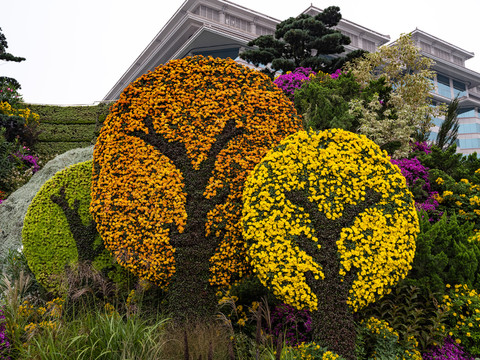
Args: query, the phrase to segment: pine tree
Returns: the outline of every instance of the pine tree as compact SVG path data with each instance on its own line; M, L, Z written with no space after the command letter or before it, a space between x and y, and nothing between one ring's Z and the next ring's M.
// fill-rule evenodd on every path
M441 149L444 150L452 145L456 142L458 133L459 125L457 116L458 112L459 101L457 96L448 106L445 116L445 119L441 125L439 130L437 136L435 144Z
M340 8L335 6L331 6L315 16L304 14L290 18L278 24L274 35L263 35L248 43L248 46L255 46L255 49L247 50L240 54L241 58L252 63L256 66L270 64L271 70L267 67L262 71L271 76L277 71L287 72L299 67L309 67L315 71L332 72L341 67L347 58L342 57L332 58L331 55L344 53L344 46L350 43L349 37L334 29L341 19ZM356 51L349 55L348 59L359 56L363 51Z
M8 44L5 36L2 32L2 30L0 27L0 60L7 61L20 62L26 60L25 58L21 57L15 56L7 52ZM7 84L12 87L13 87L17 90L21 88L21 86L16 79L4 76L0 76L0 87Z

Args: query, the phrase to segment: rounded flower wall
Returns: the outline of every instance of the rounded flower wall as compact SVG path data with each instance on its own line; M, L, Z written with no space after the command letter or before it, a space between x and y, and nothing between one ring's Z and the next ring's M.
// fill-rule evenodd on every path
M398 167L391 164L388 155L366 137L338 129L333 129L320 132L299 132L288 137L266 155L248 177L243 196L244 203L243 218L244 237L249 245L248 254L259 280L285 302L299 309L307 308L313 311L314 332L338 353L348 357L353 353L355 333L352 310L357 310L387 293L394 284L408 274L415 252L415 238L419 228L417 214L412 196Z
M93 261L94 266L101 269L113 266L112 258L105 249L89 211L92 164L92 160L73 165L57 173L44 184L32 201L25 217L22 233L23 250L29 266L38 280L47 290L57 291L60 279L56 276L63 273L65 266L80 260L86 260Z
M250 243L249 254L255 271L263 283L268 286L287 303L299 309L306 308L313 310L317 309L317 297L310 289L305 274L309 272L317 279L324 278L326 269L316 259L315 253L320 253L327 247L333 245L338 253L338 281L354 276L348 302L353 309L358 309L373 301L375 297L384 295L389 287L405 276L410 269L415 251L415 239L419 226L413 200L398 167L390 163L388 155L366 137L337 129L315 133L302 131L287 138L267 154L250 175L245 186L243 215L244 237ZM338 238L324 238L330 224L337 226ZM339 220L355 214L346 227L338 227ZM326 218L322 228L314 228L316 216ZM314 245L311 249L303 246L307 241ZM358 208L362 211L352 211L351 208ZM308 213L311 207L314 213ZM368 198L375 198L374 203Z
M207 281L212 285L225 285L249 271L240 223L242 206L241 197L246 176L269 149L285 137L300 129L301 121L291 103L267 76L242 66L231 60L207 58L197 56L172 61L143 76L128 86L114 105L102 129L94 151L94 163L91 210L102 237L119 262L136 274L161 286L169 284L173 276L205 280L204 269L206 265ZM193 268L198 274L191 273Z

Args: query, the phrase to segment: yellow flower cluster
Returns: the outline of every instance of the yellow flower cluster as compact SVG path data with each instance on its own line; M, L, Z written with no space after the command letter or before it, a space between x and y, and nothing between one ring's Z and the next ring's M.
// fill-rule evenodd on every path
M236 324L242 327L246 325L250 318L254 318L260 305L260 303L256 301L253 301L250 306L245 307L242 305L237 305L238 297L230 294L230 289L226 289L228 290L219 291L215 294L219 298L218 303L219 306L222 310L222 314L225 314L226 310L229 310L226 315L226 317L222 315L218 317L224 321L225 321L231 326L232 320L236 320Z
M64 299L60 298L56 298L44 304L46 306L36 306L26 300L18 307L17 312L18 315L28 322L23 329L28 337L33 336L35 332L44 329L58 329L58 325L63 313L63 309Z
M303 207L291 202L287 197L288 192L303 192L311 203L333 224L337 220L341 221L348 206L361 207L366 200L367 192L372 190L379 195L379 201L358 214L351 225L339 229L339 238L329 239L337 249L339 265L338 282L344 281L353 271L354 277L347 302L355 311L389 292L389 288L408 273L415 253L415 237L419 230L417 214L412 197L398 167L391 164L386 152L382 152L377 145L365 137L338 129L333 129L317 133L302 131L290 136L269 152L248 177L243 196L244 203L243 216L244 237L250 245L248 254L258 278L286 303L298 308L317 309L317 297L307 283L306 274L310 273L316 279L324 278L325 270L313 258L300 244L300 238L307 239L320 253L326 244L320 244L318 238L326 229L312 228L311 215Z
M399 339L399 335L386 321L378 319L374 317L371 317L361 322L369 332L377 338L384 339L385 342L389 342L394 344L398 344ZM412 336L410 336L402 347L404 348L404 354L400 356L396 356L395 360L422 360L421 352L417 349L418 347L418 341ZM376 359L375 355L372 360Z
M443 296L442 305L448 315L447 321L449 326L448 335L453 336L457 343L462 343L473 353L477 353L480 349L480 345L477 340L480 335L480 294L474 289L470 289L466 284L456 284L450 293ZM445 287L452 288L448 283Z
M343 359L338 355L330 351L326 350L319 345L314 342L308 343L302 343L297 346L293 348L287 348L285 357L290 359L289 355L293 356L292 358L304 360L314 360L318 359L323 360L336 360Z
M13 107L7 102L0 102L0 114L3 114L9 116L16 116L24 118L25 120L26 125L27 125L32 122L34 122L38 124L40 117L39 115L33 112L29 109L28 108L22 109L18 109Z
M139 134L147 135L152 131L147 124L152 124L154 131L169 143L184 146L192 171L198 171L208 159L210 151L228 122L233 121L241 134L231 139L215 158L215 165L203 194L205 199L213 199L217 194L227 192L225 201L216 205L203 221L205 236L218 238L219 246L210 261L210 284L225 286L234 278L250 272L245 259L246 248L241 235L241 196L246 176L272 146L301 127L301 122L290 102L267 76L242 66L230 60L207 58L196 56L172 61L141 77L127 87L112 107L95 145L91 211L107 247L114 255L118 262L140 277L162 286L167 284L175 272L175 249L171 244L172 229L182 235L189 221L187 211L186 175L156 147L145 141Z

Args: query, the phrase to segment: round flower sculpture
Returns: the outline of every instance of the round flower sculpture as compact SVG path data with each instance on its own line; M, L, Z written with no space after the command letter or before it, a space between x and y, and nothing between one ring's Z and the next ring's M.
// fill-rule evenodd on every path
M55 292L59 290L60 280L58 276L63 273L65 266L78 261L92 261L95 267L107 271L113 270L113 260L106 249L89 212L92 165L92 160L76 164L58 172L44 184L32 201L27 211L22 232L23 251L29 265L39 282L47 289Z
M355 334L353 312L389 292L390 288L410 270L415 251L415 237L419 230L418 220L412 196L398 167L390 163L388 155L366 137L338 129L332 129L317 133L302 131L288 137L268 153L249 175L244 191L243 226L244 236L249 246L248 255L259 279L286 303L300 309L307 308L311 310L315 336L323 341L330 349L350 359L353 355Z
M201 311L207 314L212 312L216 303L214 286L225 286L249 271L241 227L242 192L246 177L267 151L285 137L301 128L301 121L291 103L267 76L228 60L196 56L172 61L143 76L128 86L114 105L104 124L95 147L91 210L103 239L119 263L140 277L162 286L168 286L168 298L170 309L176 317Z

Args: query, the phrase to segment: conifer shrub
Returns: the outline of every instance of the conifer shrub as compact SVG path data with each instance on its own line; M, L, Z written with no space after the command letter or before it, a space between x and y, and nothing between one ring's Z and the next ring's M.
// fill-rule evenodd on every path
M284 302L297 308L312 310L313 334L324 346L348 359L354 359L355 335L353 312L380 298L408 273L415 253L415 238L418 231L418 220L412 196L398 167L392 164L387 154L366 137L338 129L320 132L302 131L288 137L268 153L249 175L244 192L243 225L244 237L249 245L248 254L255 272L262 283Z
M461 223L454 212L451 216L444 214L438 222L430 223L427 213L421 212L419 217L420 227L420 232L417 237L416 252L411 271L406 281L410 284L440 294L444 293L446 285L465 284L470 287L477 288L480 284L479 270L480 254L480 245L473 231L474 223L470 222Z
M213 313L216 301L214 286L225 286L249 272L240 221L242 205L241 198L244 182L248 174L267 151L286 136L300 129L301 121L291 103L267 76L228 60L196 56L172 61L141 77L127 87L113 106L102 128L95 147L91 211L106 245L119 263L140 277L168 289L168 304L175 317Z
M76 164L58 172L44 184L32 201L27 211L22 232L23 250L29 266L39 282L49 291L57 292L61 291L61 276L64 272L65 266L81 261L90 261L98 269L103 271L117 281L121 281L120 272L116 273L111 271L115 268L112 257L104 247L102 239L96 230L96 226L89 212L92 164L92 160Z

